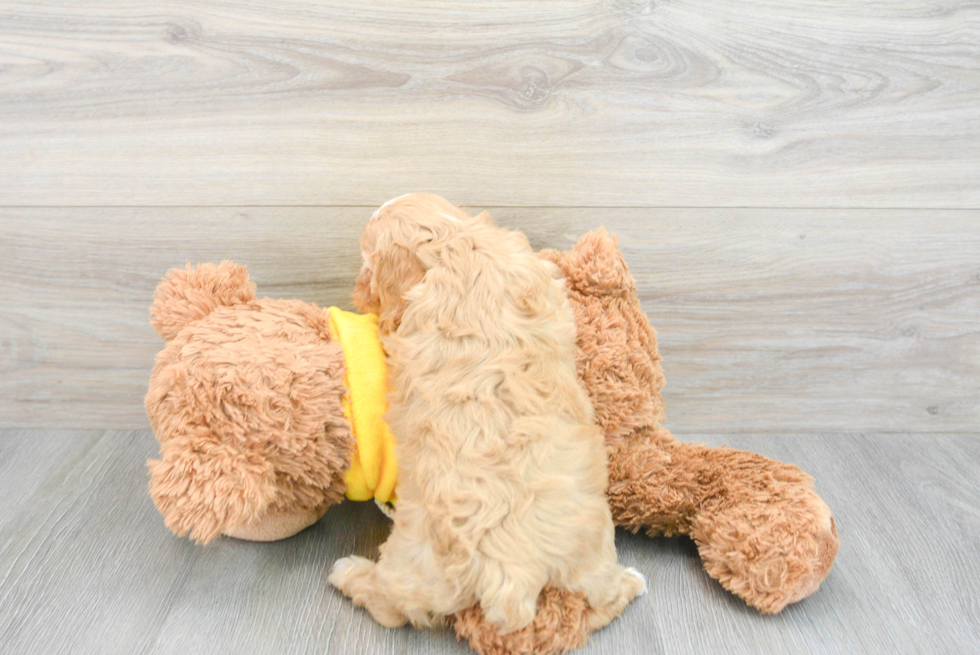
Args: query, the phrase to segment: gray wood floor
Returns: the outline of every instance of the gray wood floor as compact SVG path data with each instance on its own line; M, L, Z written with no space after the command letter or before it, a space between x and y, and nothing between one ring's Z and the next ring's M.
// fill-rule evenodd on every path
M224 538L202 548L169 534L147 495L144 460L155 452L155 440L147 431L5 431L0 434L0 648L9 654L100 653L467 653L448 631L383 630L325 582L331 561L350 552L373 557L388 531L388 521L370 504L349 502L333 508L316 526L282 543L256 544ZM976 482L980 461L980 440L974 435L818 435L696 435L699 441L751 449L800 465L818 478L820 492L834 510L842 544L834 570L816 594L776 616L761 616L727 593L703 572L693 544L685 538L653 539L621 532L616 537L621 559L647 574L651 593L632 604L620 618L596 636L583 653L972 653L980 649L980 498Z

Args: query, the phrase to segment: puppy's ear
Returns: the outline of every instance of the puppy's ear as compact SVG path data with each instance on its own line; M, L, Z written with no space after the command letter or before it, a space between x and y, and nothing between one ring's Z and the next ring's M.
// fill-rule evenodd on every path
M397 329L406 306L404 294L423 279L425 271L421 262L407 247L399 244L393 244L377 252L372 284L376 289L379 309L379 326L382 334L393 332Z
M371 269L364 265L361 270L355 281L353 296L353 300L355 305L362 313L379 313L378 299L376 293L372 290L373 282L373 277Z
M490 226L495 226L495 224L488 212L484 211L474 217L478 221L482 222Z

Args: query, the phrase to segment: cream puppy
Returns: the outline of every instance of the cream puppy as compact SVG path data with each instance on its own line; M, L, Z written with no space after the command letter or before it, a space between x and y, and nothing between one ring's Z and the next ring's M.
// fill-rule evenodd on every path
M392 532L377 563L358 557L341 558L333 567L329 580L383 625L394 627L409 621L418 626L440 625L445 617L479 602L487 619L505 633L526 627L534 618L537 598L544 585L585 593L593 611L591 629L597 629L616 617L646 585L640 573L617 564L613 524L605 495L608 468L602 435L593 422L592 407L575 371L575 324L557 267L536 257L524 235L499 228L485 215L471 217L435 195L411 194L386 203L373 216L360 239L364 265L354 297L361 310L378 312L390 367L389 425L396 440L399 465L398 500Z

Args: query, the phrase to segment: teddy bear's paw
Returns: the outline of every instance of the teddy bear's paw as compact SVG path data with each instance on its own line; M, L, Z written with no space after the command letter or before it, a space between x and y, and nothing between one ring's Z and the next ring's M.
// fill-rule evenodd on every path
M830 509L814 491L803 484L790 484L778 490L783 496L773 496L768 503L747 501L718 512L700 516L695 520L692 535L697 543L706 571L726 588L763 613L776 614L789 604L797 602L815 592L831 570L840 543Z

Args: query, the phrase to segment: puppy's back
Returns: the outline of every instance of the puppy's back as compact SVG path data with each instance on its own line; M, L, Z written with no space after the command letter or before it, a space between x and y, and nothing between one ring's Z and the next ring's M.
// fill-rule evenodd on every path
M575 324L555 266L536 257L523 234L500 229L486 221L475 221L444 246L440 262L426 273L424 280L406 296L407 306L395 337L397 344L392 370L396 398L390 416L403 461L410 470L400 484L412 485L437 516L438 531L447 542L453 540L452 519L461 530L454 536L467 543L525 506L532 487L563 489L581 484L582 489L604 489L606 470L601 436L592 424L592 407L579 381L574 362Z

